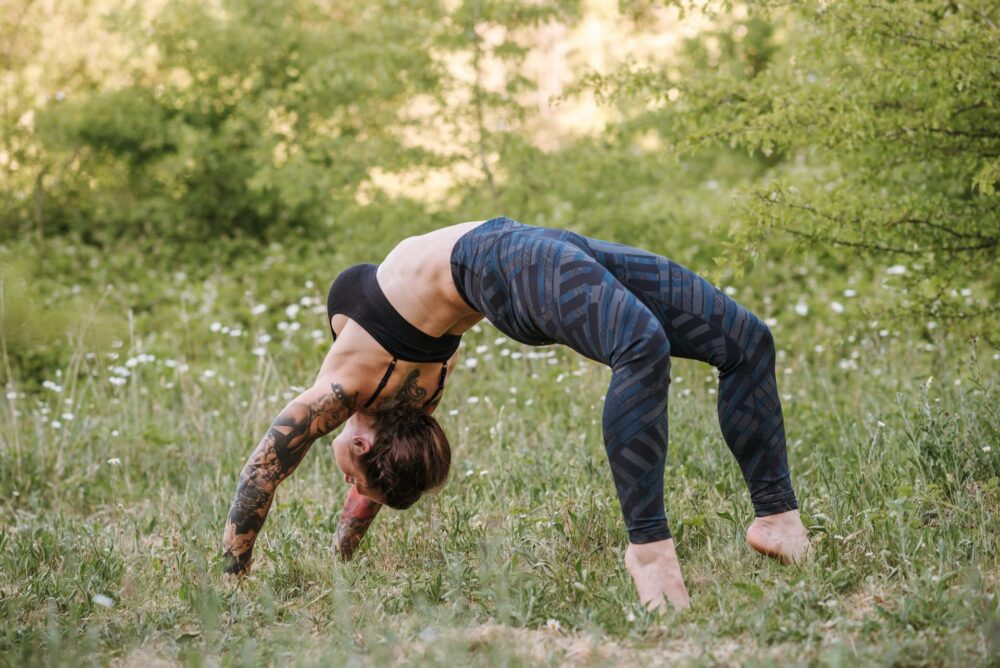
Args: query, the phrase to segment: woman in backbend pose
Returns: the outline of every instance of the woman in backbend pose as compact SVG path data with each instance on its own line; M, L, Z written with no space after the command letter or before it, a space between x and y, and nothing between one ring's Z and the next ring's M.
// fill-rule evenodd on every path
M447 438L430 414L439 401L463 333L484 317L510 338L531 345L561 343L613 370L603 409L603 437L629 539L624 561L643 603L658 609L666 600L680 608L689 602L664 510L663 480L668 438L667 405L671 356L701 360L719 369L718 414L724 438L743 472L757 516L746 533L751 548L788 563L805 555L809 547L788 471L782 413L775 378L775 350L771 332L756 316L695 273L662 256L625 245L588 238L569 231L534 227L504 217L455 225L400 242L379 266L359 264L342 272L331 287L327 306L334 339L314 385L290 403L277 417L243 469L223 537L228 573L244 572L278 484L294 471L314 440L347 423L333 443L334 457L351 488L334 542L348 559L382 504L406 509L426 490L444 482L451 459Z

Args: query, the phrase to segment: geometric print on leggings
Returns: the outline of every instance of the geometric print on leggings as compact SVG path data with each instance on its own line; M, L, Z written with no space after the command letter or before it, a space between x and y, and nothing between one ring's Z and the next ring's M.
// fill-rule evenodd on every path
M783 423L774 374L774 345L769 331L758 318L701 277L667 258L625 245L588 238L567 231L528 226L506 218L496 218L460 237L452 254L453 272L463 297L501 331L516 340L532 345L563 343L586 357L608 365L612 370L602 418L605 448L631 543L645 543L670 537L664 511L663 476L668 440L667 404L671 355L708 362L720 370L718 412L724 438L739 463L759 517L797 507L787 468Z

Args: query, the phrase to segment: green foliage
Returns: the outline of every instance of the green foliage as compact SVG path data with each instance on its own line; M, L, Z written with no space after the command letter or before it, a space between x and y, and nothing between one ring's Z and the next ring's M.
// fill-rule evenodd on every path
M90 294L81 294L80 285L55 288L51 282L40 279L28 259L18 259L0 253L0 378L5 384L13 379L9 377L12 368L17 369L23 378L44 378L46 372L67 359L67 351L80 348L92 351L106 350L115 336L119 336L126 330L122 318L110 311L99 301L92 301Z
M433 2L392 3L392 11L369 4L335 7L295 0L272 3L228 2L216 7L180 0L170 3L153 19L149 34L132 35L138 52L151 36L157 55L152 71L136 67L127 86L50 104L38 118L39 135L48 146L78 157L74 167L90 182L87 191L78 195L85 202L101 202L86 225L89 234L104 239L141 235L196 240L245 232L262 238L270 230L328 229L345 206L353 205L354 191L374 165L440 163L432 152L403 145L394 130L402 107L415 96L435 91L441 73L425 47L441 14ZM50 231L83 230L56 202L48 201L44 213Z
M681 155L721 144L776 159L770 175L744 192L740 227L735 232L736 252L766 252L774 231L789 233L807 250L825 246L875 265L875 274L892 264L904 290L890 312L966 321L974 328L996 337L998 278L993 268L1000 245L1000 206L996 197L997 159L1000 154L1000 29L1000 11L995 3L868 2L867 1L756 4L750 19L723 16L715 34L699 36L682 67L625 71L591 81L601 94L622 100L634 96L664 105L641 123L658 127L665 140ZM773 22L774 30L761 24L761 15ZM960 289L975 291L971 300Z
M0 20L8 77L0 77L0 253L6 350L0 425L0 665L139 663L454 665L829 664L964 665L994 661L1000 606L997 594L1000 425L996 351L959 344L949 327L908 329L878 314L895 305L973 315L997 287L986 249L948 253L928 247L995 236L996 161L994 138L935 131L995 127L995 57L988 38L996 19L988 5L812 3L744 14L735 2L714 6L715 29L690 40L667 68L590 81L622 112L605 133L541 150L531 138L530 81L518 72L534 26L581 15L576 2L170 2L151 17L143 5L114 4L105 25L134 48L134 58L105 82L80 64L31 88L36 26ZM324 443L280 490L260 542L257 567L237 588L223 582L214 562L238 469L277 409L313 376L329 344L322 299L331 278L348 263L379 260L399 239L446 224L500 214L648 247L705 273L773 325L793 475L816 548L814 562L784 569L748 551L743 532L752 512L741 477L719 434L709 367L677 359L672 376L667 509L695 606L685 615L656 620L641 610L621 561L625 539L601 441L600 412L608 371L560 350L525 349L484 325L466 335L463 355L480 361L457 369L438 414L455 447L452 479L408 513L383 513L352 564L334 562L328 547L344 491ZM371 173L473 165L440 209L368 187ZM757 254L758 268L735 281L746 261L718 251L729 237ZM904 206L949 220L947 229L894 221ZM659 19L655 2L621 2L636 26ZM448 145L409 141L433 122L448 130ZM435 119L410 114L419 101L441 111ZM920 243L916 256L874 247ZM734 220L731 192L742 191Z

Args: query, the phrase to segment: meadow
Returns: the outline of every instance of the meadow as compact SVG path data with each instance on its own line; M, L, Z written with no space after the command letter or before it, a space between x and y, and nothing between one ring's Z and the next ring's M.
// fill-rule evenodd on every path
M785 2L482 0L254 1L8 0L0 12L0 666L657 665L1000 666L1000 273L1000 110L1000 7L991 1L856 0ZM221 574L222 532L240 469L278 411L313 379L331 340L324 306L330 281L351 263L380 261L398 240L442 226L500 215L648 248L703 274L767 322L774 334L791 472L815 554L805 563L784 567L753 552L743 538L753 513L743 480L718 428L714 369L676 358L671 373L665 504L693 607L655 617L641 608L622 561L627 540L601 438L600 416L609 370L559 347L530 348L506 339L485 321L464 336L459 361L436 415L452 441L453 461L448 483L406 512L382 511L351 563L339 562L330 545L347 488L324 437L280 489L256 546L252 573L234 582Z
M676 359L672 372L666 504L694 605L688 611L655 618L640 608L621 561L626 540L600 437L600 406L609 371L560 347L530 348L507 340L485 322L464 337L461 358L438 414L455 448L450 480L408 512L383 511L352 563L339 563L329 547L345 491L325 438L280 490L258 545L253 573L236 584L223 581L219 561L222 525L243 461L280 407L311 379L328 345L324 297L331 271L322 251L274 246L248 261L198 274L148 268L142 258L115 254L117 270L89 272L104 278L146 276L143 286L157 306L121 313L122 335L98 353L79 341L40 384L9 382L0 409L4 463L0 476L0 654L3 665L380 665L476 665L771 664L990 665L1000 649L998 588L998 353L982 343L952 336L942 327L905 328L866 319L858 299L892 295L892 271L868 280L820 275L815 288L804 293L802 271L773 258L728 290L769 320L779 345L778 376L787 427L791 467L816 556L806 564L784 567L751 552L742 538L753 513L738 470L723 442L715 414L715 372L707 365ZM61 273L44 290L68 300L74 289ZM271 269L293 254L302 262L276 279ZM360 240L348 259L361 260L368 245ZM122 284L123 302L141 302ZM370 243L383 253L390 241Z

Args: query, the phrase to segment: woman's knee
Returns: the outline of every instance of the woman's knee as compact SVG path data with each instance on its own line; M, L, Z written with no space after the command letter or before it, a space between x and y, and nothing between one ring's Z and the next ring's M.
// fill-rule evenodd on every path
M773 352L775 348L775 341L770 327L764 322L758 318L754 318L756 323L754 337L755 342L754 346L758 351L767 352Z
M634 337L627 347L626 353L622 357L622 363L655 370L668 378L670 366L670 355L671 349L669 340L662 326L655 320L638 336Z

